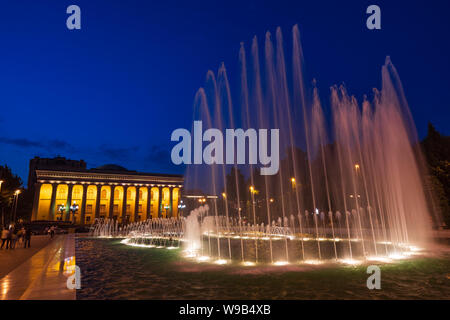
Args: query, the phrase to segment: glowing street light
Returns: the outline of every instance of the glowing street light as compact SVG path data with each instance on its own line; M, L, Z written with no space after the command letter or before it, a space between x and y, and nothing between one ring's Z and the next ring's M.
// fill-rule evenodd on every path
M4 181L2 180L0 180L0 192L1 190L1 186Z
M66 209L66 208L65 204L60 204L58 207L58 211L61 216L61 220L64 220L64 217L63 216Z
M359 164L355 164L355 166L354 164L355 170L359 170L360 169L360 165Z
M69 209L70 209L70 212L72 212L72 218L74 224L75 222L75 215L79 208L79 207L76 203L76 201L74 201L73 205L71 205Z
M15 222L16 218L17 207L18 201L18 195L19 195L21 191L18 188L14 193L14 211L13 222Z
M296 180L293 176L290 180L291 181L292 189L295 189L296 187Z
M271 197L269 201L272 203L274 202L274 199L272 198Z
M222 196L225 200L226 198L226 193L224 192L223 191Z

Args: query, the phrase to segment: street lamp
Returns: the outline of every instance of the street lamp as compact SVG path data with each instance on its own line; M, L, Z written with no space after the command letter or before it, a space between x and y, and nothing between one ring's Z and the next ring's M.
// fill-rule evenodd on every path
M18 195L19 195L21 191L18 188L14 193L14 211L13 222L15 222L16 218L17 207L18 201Z
M0 180L0 192L1 190L1 186L4 181L2 180Z
M61 220L60 218L61 222L63 219L63 215L66 209L65 204L60 204L58 207L58 211L61 216Z
M169 205L165 205L164 208L166 210L165 213L165 218L167 218L167 214L169 209L170 209L170 206Z
M73 205L71 205L69 209L72 214L72 222L75 223L75 215L79 208L79 207L76 203L76 201L74 201Z
M186 207L186 206L183 202L183 200L180 200L180 204L178 206L180 213L181 217L182 216L181 214Z

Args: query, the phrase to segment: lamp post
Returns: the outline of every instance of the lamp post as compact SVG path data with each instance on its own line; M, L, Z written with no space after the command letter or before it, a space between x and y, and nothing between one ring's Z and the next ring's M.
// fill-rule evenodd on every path
M170 209L170 206L169 205L165 205L164 207L165 211L165 218L167 218L167 214L169 209Z
M186 207L186 206L183 202L183 200L180 200L180 205L179 203L178 207L180 214L181 217L182 215L183 209L187 208Z
M57 220L63 220L63 215L66 210L66 208L65 204L60 204L58 207L58 211L61 216L60 219Z
M13 223L15 223L16 217L17 207L18 201L18 197L21 191L19 189L14 192L14 210Z
M69 209L72 214L72 223L75 223L76 219L75 220L75 215L79 208L79 207L74 200L73 206L72 204Z

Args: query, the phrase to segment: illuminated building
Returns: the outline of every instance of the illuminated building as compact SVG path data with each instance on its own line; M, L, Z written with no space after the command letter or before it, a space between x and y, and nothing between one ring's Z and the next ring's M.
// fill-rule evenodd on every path
M103 218L116 219L119 223L141 221L149 218L178 216L178 206L183 185L183 176L179 175L142 173L128 170L116 165L107 165L87 170L85 161L70 160L60 157L49 159L36 157L30 161L30 171L28 185L30 190L34 190L34 198L32 216L32 220L73 221L79 224L92 224L96 218ZM69 209L77 207L76 211Z

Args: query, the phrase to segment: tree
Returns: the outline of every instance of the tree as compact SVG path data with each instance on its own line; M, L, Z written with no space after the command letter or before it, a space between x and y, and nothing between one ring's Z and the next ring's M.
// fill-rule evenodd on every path
M5 224L10 222L13 206L14 194L17 190L22 188L22 182L21 178L16 175L12 173L11 169L6 165L4 166L0 166L0 180L3 181L1 185L0 198L0 205L1 223Z
M431 123L429 123L427 135L421 143L422 149L425 155L427 161L428 169L430 176L426 183L430 186L427 186L432 192L440 211L446 225L450 226L450 143L450 137L441 135L434 127Z

